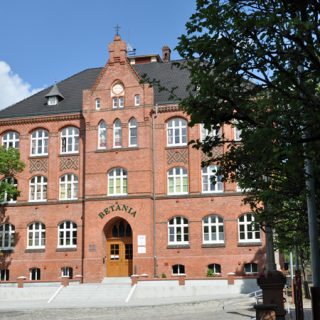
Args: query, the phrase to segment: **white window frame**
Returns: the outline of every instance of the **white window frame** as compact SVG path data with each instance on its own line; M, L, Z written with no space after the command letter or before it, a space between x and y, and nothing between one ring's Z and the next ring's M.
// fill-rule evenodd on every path
M175 217L174 217L168 221L168 245L185 245L189 244L189 223L188 219L181 216L177 216Z
M79 129L75 127L71 126L65 128L61 131L60 142L60 153L63 154L72 154L79 153ZM71 140L71 144L67 143Z
M217 275L221 274L221 268L222 269L220 264L216 263L212 263L208 264L207 268L209 269L207 270L212 270L214 274L219 274ZM217 267L220 268L220 270L218 273L217 268ZM210 268L210 266L213 266L213 268Z
M203 244L214 244L221 243L221 244L225 242L224 222L223 218L218 215L211 215L203 218L202 221L203 240ZM217 239L213 239L213 234L215 234ZM208 234L208 238L207 240L205 236L207 234ZM208 232L205 232L206 227L208 230ZM222 232L220 231L221 229L222 227Z
M174 264L176 265L172 265L172 275L185 275L185 266L181 264ZM179 272L174 272L174 267L177 267L177 271ZM182 267L184 272L182 272L181 268L182 270Z
M70 279L72 278L73 272L73 268L68 266L65 266L61 268L61 277L68 277Z
M101 106L101 102L100 98L96 98L95 101L95 108L96 110L100 110Z
M220 193L224 192L224 183L220 180L222 180L222 176L217 175L216 172L219 168L218 166L212 165L213 166L204 167L201 169L202 189L202 193ZM212 178L215 177L215 182L213 185L211 178Z
M122 125L120 120L118 119L117 118L114 122L113 127L113 148L121 148L122 146Z
M167 190L167 194L170 195L175 195L188 194L189 181L188 180L188 170L182 167L175 167L170 169L169 169L167 173L167 185L168 183ZM173 191L170 191L170 186L171 182L173 187ZM184 182L185 181L187 182L186 187L187 191L184 191L185 187Z
M59 200L77 200L78 198L78 177L74 174L68 173L60 177L59 182Z
M254 221L255 221L254 216L252 213L248 213L243 215L238 218L238 233L239 243L260 243L261 241L261 233L259 229L257 230L253 229L255 228ZM243 239L241 239L241 234L245 235ZM251 238L248 234L252 234ZM248 218L251 217L250 219ZM256 235L258 234L259 236Z
M9 131L5 133L2 138L2 146L6 149L12 148L19 149L19 135L17 132L13 131Z
M47 130L43 129L37 129L31 133L30 156L44 156L48 155L48 148L49 134Z
M5 223L0 225L0 250L10 250L14 249L15 245L15 226L9 223ZM6 241L7 243L9 245L6 245Z
M46 228L44 224L40 222L33 222L28 226L27 233L27 249L43 249L45 248L46 234Z
M58 103L58 97L56 96L52 96L48 97L48 105L50 106L59 104Z
M140 106L141 102L141 98L140 94L136 94L134 97L134 105L136 106Z
M173 118L167 122L167 145L168 147L177 146L186 146L187 144L187 122L185 119L181 118Z
M12 177L9 177L5 178L1 181L10 184L15 187L17 188L18 184L17 179L16 179ZM3 198L3 202L1 203L16 203L17 199L17 196L14 197L8 200L8 195L6 191L5 190Z
M233 126L232 124L233 128L234 141L240 141L242 140L241 136L242 130L237 128L238 121L234 121Z
M128 193L128 175L127 170L126 170L122 168L113 168L108 174L108 195L111 196L120 196L127 195ZM120 186L120 192L117 193L117 183L120 183L119 188ZM111 184L113 187L113 192L111 192Z
M57 247L60 248L76 248L77 246L77 235L78 237L77 230L77 224L71 221L65 221L61 223L60 223L58 227L58 243ZM70 243L69 244L66 242L70 241ZM66 225L70 224L69 227Z
M41 279L41 269L36 267L31 268L29 269L30 275L29 279L31 280L29 281L40 281ZM35 278L36 279L32 279L32 274L34 270Z
M113 97L112 99L113 109L117 109L117 108L121 109L124 108L124 96L116 96L118 97Z
M201 142L205 141L206 137L208 136L213 138L219 136L221 136L221 128L219 129L214 129L212 126L209 130L205 128L203 123L201 123L200 126L200 138Z
M244 266L244 273L247 275L254 275L258 273L258 265L259 264L251 262L253 263L245 263ZM248 271L246 271L246 267L249 267L250 270ZM256 269L256 271L252 270L255 269Z
M29 186L29 202L40 202L47 201L47 194L48 190L47 185L47 178L44 176L35 176L30 179Z
M105 121L101 120L99 123L98 128L98 149L106 149L107 147L107 129ZM103 142L104 139L104 144Z
M129 127L128 125L129 131L129 147L137 147L138 143L138 124L135 118L131 118L129 122ZM135 143L133 143L133 142L135 138ZM135 136L134 134L135 132Z

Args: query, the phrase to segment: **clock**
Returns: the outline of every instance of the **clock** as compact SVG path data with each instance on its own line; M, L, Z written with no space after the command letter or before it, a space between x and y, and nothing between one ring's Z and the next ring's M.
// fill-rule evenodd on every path
M119 95L119 94L123 93L124 89L123 85L121 83L117 83L113 86L112 91L115 95Z

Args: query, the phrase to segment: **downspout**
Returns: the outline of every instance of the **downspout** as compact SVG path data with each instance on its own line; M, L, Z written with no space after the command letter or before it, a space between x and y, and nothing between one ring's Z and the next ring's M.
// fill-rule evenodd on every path
M153 246L154 274L154 278L158 277L157 272L157 251L156 242L157 238L156 233L156 176L155 172L156 168L156 142L155 144L156 139L155 134L155 120L157 116L158 110L158 106L156 105L154 109L152 111L152 185L153 193L152 197L153 209Z

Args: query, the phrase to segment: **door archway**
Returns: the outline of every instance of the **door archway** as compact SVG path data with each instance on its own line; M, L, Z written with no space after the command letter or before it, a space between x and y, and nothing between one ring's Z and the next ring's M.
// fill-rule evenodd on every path
M132 275L132 261L133 257L132 234L132 230L130 224L125 220L121 218L117 218L109 222L107 226L106 233L106 264L107 262L106 271L106 277L127 277Z

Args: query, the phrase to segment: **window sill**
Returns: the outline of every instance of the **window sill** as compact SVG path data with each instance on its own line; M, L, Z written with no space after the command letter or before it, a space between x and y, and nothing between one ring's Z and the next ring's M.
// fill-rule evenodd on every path
M48 201L46 200L30 200L27 202L34 203L44 203Z
M77 248L75 247L60 247L56 249L56 252L64 252L77 251Z
M42 155L29 155L29 159L46 158L50 157L49 156L48 154L44 154Z
M171 245L167 245L167 249L189 249L190 247L190 245L188 244L169 244Z
M0 253L5 254L10 254L14 252L14 250L12 247L11 249L7 248L8 249L0 249Z
M238 242L238 247L245 247L258 246L262 246L262 242Z
M98 149L94 152L99 153L106 153L111 152L126 151L139 150L139 147L137 146L134 146L130 147L114 147L110 149Z
M213 248L226 247L225 243L204 243L206 244L202 244L201 247L204 248Z
M62 157L74 156L78 156L81 154L78 152L74 152L70 153L60 153L59 156Z
M45 252L45 248L27 248L25 251L25 253L43 253Z
M184 144L186 145L167 145L165 148L165 150L174 149L184 149L188 148L188 144Z

